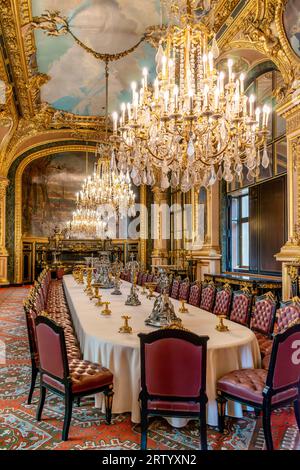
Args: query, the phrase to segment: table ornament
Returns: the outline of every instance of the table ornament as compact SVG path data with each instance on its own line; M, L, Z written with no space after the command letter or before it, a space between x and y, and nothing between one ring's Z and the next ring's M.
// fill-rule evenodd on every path
M228 326L224 325L223 320L227 318L226 317L225 315L217 315L218 319L218 322L215 328L217 331L222 332L228 332L229 330Z
M92 276L93 268L86 268L87 274L87 285L84 291L90 298L93 294L92 281Z
M104 303L102 300L102 295L100 294L98 294L97 301L95 305L97 307L101 307L105 304Z
M120 318L124 319L124 325L123 325L119 328L119 332L122 333L132 333L132 327L128 325L128 320L132 318L129 316L124 315Z
M118 273L115 275L114 282L114 290L110 293L113 295L120 295L123 293L120 290L121 281L120 280L120 273Z
M157 283L155 282L146 282L145 285L145 287L149 289L149 292L147 296L148 299L151 299L157 297L154 295L154 291L157 285Z
M147 293L146 287L144 284L142 287L141 295L146 295Z
M106 306L105 307L101 312L102 315L106 316L111 315L111 311L108 306L110 303L109 301L106 301L102 303Z
M185 305L185 301L184 299L180 299L179 302L181 303L181 307L179 309L179 313L188 313L189 311L187 307Z

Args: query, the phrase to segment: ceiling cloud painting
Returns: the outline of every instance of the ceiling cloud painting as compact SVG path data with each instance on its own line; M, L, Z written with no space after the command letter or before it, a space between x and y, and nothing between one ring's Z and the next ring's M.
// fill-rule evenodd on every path
M41 88L41 99L58 109L82 115L103 115L105 111L105 72L104 63L98 60L77 45L70 34L58 37L48 36L41 30L35 30L35 38L37 46L37 60L39 72L47 74L51 79ZM140 0L136 3L129 0L32 0L33 16L39 16L47 10L58 10L60 14L67 17L72 31L85 44L98 52L107 53L117 53L130 48L138 42L148 26L160 24L161 20L159 1L155 0ZM143 67L148 67L150 75L154 75L155 65L155 50L148 44L143 42L133 53L117 61L110 64L109 95L109 112L119 109L120 103L130 99L130 84L133 80L139 81Z

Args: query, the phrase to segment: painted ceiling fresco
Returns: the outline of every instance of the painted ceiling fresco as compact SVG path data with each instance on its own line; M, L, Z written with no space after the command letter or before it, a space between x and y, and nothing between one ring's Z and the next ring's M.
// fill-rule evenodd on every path
M161 20L159 0L140 0L136 2L129 0L32 0L32 16L39 16L47 10L57 10L69 19L71 29L79 38L83 42L96 51L107 53L116 53L132 47L141 37L148 26L160 24ZM104 65L77 45L70 35L55 37L49 37L40 30L36 30L35 35L37 50L37 60L39 71L47 74L52 78L41 89L41 99L51 104L55 108L83 115L95 115L104 114L105 104L105 86ZM155 50L148 44L142 43L135 52L110 65L109 96L109 111L118 110L121 102L129 100L130 82L140 80L142 67L147 67L153 77L155 70Z

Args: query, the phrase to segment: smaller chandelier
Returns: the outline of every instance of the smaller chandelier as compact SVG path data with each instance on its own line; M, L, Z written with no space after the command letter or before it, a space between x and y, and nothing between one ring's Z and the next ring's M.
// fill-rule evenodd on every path
M78 236L85 236L101 238L102 239L107 237L107 222L99 212L94 210L81 207L77 204L77 209L73 212L72 217L72 221L69 222L70 231Z
M139 91L136 82L132 83L132 102L121 105L121 114L113 113L113 138L118 145L118 168L125 174L130 175L134 184L160 184L161 189L180 188L184 193L197 185L207 186L222 178L228 182L233 181L234 177L243 178L243 170L245 166L248 179L257 176L261 163L264 168L268 167L269 161L266 145L268 132L267 128L270 109L266 104L262 110L255 106L255 99L253 95L247 96L244 88L245 76L242 72L238 77L233 72L233 61L229 58L227 74L216 69L215 60L219 54L217 43L215 38L204 22L198 19L190 1L187 1L186 13L180 16L178 25L170 25L165 36L161 41L156 55L157 75L153 87L148 85L148 72L144 68L142 78L142 85Z
M81 190L76 196L77 205L95 212L99 206L105 206L109 216L113 214L114 210L118 213L125 213L127 210L129 216L135 216L135 195L131 187L131 185L129 173L118 172L113 149L111 158L107 157L107 143L98 145L96 152L96 156L99 152L101 156L95 166L94 174L85 179Z

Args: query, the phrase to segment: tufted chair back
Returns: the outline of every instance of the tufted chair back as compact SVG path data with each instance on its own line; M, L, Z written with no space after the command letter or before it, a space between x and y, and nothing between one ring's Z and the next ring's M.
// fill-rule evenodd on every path
M35 320L35 326L40 366L42 373L45 374L51 378L63 382L68 377L69 371L65 341L65 338L63 328L59 326L49 318L44 316L38 316Z
M143 273L141 272L139 272L137 276L137 283L140 287L142 285L142 281Z
M148 274L147 278L147 282L153 282L154 276L154 274Z
M213 313L217 315L224 315L228 316L231 302L232 294L232 290L229 285L226 285L222 287L217 289L214 308Z
M142 284L140 285L144 286L144 285L147 281L148 277L148 273L144 273L142 276Z
M180 280L175 278L172 284L170 297L174 299L178 299L179 293L180 284Z
M247 288L238 291L233 293L233 298L231 310L230 315L230 320L248 327L249 323L250 313L251 310L252 296Z
M179 300L183 300L188 301L189 296L190 286L189 280L187 277L185 280L180 283L178 298Z
M255 331L259 332L266 335L271 335L273 331L275 318L276 306L276 301L274 295L270 292L267 293L256 298L254 307L251 319L250 328Z
M280 333L287 329L293 323L300 318L300 300L297 296L291 300L285 302L281 302L280 307L277 313L277 332Z
M208 283L208 284L204 282L202 285L201 297L200 304L200 308L211 312L213 311L213 307L215 296L216 289L214 283L212 282Z
M271 356L266 385L278 393L293 387L296 389L300 387L300 318L298 322L284 331L278 334L274 337L274 341Z
M147 334L139 334L141 345L141 380L142 392L157 399L180 398L192 399L200 396L201 391L205 392L206 380L206 354L208 337L204 336L202 337L188 331L172 329L167 328ZM189 367L185 366L189 363Z
M189 295L188 302L189 304L194 306L199 307L201 295L201 283L197 281L191 285Z

